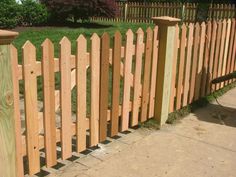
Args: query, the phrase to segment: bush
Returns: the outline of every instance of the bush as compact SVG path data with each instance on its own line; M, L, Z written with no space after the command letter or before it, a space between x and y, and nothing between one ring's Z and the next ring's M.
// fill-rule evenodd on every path
M22 4L21 5L21 23L22 25L33 26L42 25L46 23L48 19L48 14L47 9L43 4L39 3L34 0L21 0Z
M16 27L19 23L20 19L20 9L19 4L17 4L15 0L1 0L0 3L0 28L12 28Z
M115 0L39 0L44 4L45 4L52 14L52 21L62 22L70 18L74 20L74 22L78 22L76 21L80 19L83 21L87 20L92 16L97 15L101 16L114 17L117 13L117 9L116 5Z

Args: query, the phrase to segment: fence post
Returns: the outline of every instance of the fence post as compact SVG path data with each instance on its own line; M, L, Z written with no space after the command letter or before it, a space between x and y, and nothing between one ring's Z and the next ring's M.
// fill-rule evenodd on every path
M171 91L172 69L173 62L172 62L174 50L175 49L173 48L178 46L174 46L175 32L176 28L175 26L179 21L180 23L180 19L176 18L168 17L154 17L152 18L155 24L158 25L159 33L158 31L159 43L159 54L158 58L157 75L156 89L154 118L157 120L160 126L164 124L166 121L168 117L169 110L170 92Z
M16 151L15 142L14 116L13 85L12 77L11 64L10 44L13 40L19 33L2 30L0 30L0 146L0 176L9 177L16 177L16 156L15 149Z

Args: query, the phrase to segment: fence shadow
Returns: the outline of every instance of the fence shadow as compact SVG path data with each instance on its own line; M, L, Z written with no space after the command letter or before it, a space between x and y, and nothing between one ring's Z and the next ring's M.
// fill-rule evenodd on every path
M236 127L236 108L224 106L217 103L209 103L207 106L202 109L198 109L193 112L196 116L198 120L216 124L218 124L232 127Z

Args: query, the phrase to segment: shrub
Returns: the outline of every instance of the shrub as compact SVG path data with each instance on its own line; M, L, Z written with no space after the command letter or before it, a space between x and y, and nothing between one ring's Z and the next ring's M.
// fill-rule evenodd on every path
M47 9L44 5L40 3L35 1L36 0L21 0L21 18L21 23L24 25L30 26L34 26L41 25L46 23L48 19L48 14Z
M17 4L15 0L1 0L0 3L0 28L12 28L16 27L19 23L20 19L20 8L18 4Z
M90 17L94 15L97 15L111 17L116 15L117 11L115 0L39 0L46 5L53 15L53 20L62 21L66 20L68 18L73 18L75 23L79 19L86 20Z

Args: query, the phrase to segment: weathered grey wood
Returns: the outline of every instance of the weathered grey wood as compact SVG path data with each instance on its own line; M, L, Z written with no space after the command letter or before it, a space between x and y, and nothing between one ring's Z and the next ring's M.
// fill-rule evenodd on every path
M9 45L18 33L14 33L0 30L0 79L1 77L0 84L0 142L1 146L0 151L0 175L4 177L16 177L17 173L16 172L16 152L15 133L14 110L13 87L12 69L11 64L10 45Z
M172 70L171 70L173 62L172 62L174 50L175 45L174 47L175 31L175 26L180 20L175 18L167 17L155 17L157 18L153 18L155 24L159 26L159 54L158 61L157 76L156 89L155 106L154 117L159 123L161 125L165 123L168 117L169 109L170 96L171 86L172 74Z

